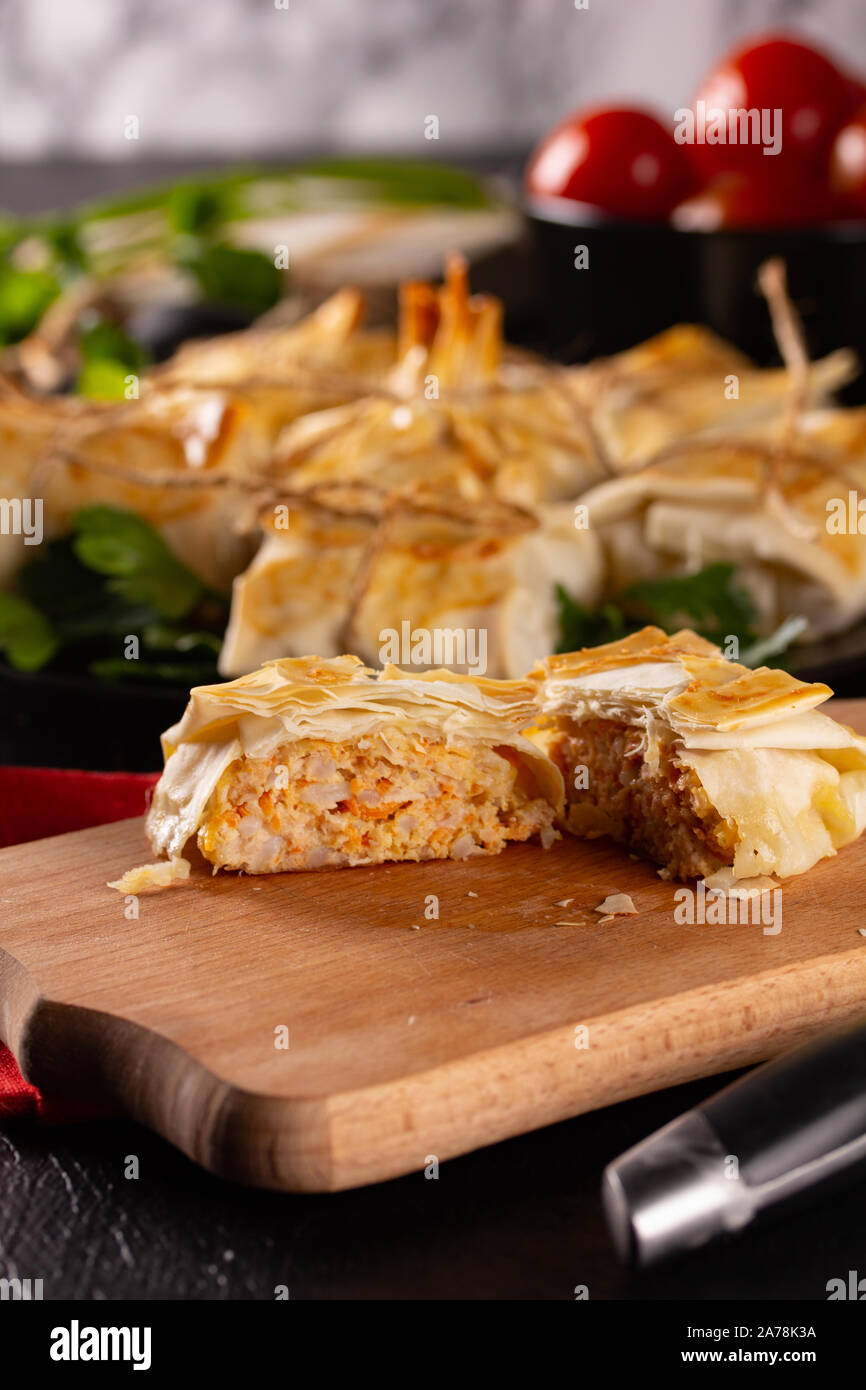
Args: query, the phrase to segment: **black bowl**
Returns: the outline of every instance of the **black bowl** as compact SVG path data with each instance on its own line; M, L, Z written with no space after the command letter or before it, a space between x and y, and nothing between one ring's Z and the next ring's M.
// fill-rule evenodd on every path
M866 222L847 222L791 228L696 231L606 218L596 210L565 198L527 199L523 207L531 227L541 293L540 326L547 349L562 360L579 361L623 350L678 322L703 323L764 365L779 360L766 303L756 289L757 268L770 257L781 257L787 265L789 291L803 318L810 354L818 358L839 347L852 347L866 363ZM846 403L866 402L866 377L862 377L844 392ZM588 269L575 268L576 247L587 247Z

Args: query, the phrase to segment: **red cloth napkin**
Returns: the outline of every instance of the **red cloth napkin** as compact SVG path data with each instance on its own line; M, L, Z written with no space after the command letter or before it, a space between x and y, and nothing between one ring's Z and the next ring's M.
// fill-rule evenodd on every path
M148 794L159 774L105 773L36 768L0 767L0 848L70 831L108 823L143 814L146 808ZM84 1118L99 1112L82 1106L74 1106L57 1099L44 1097L22 1077L12 1054L0 1041L0 1118L27 1116L54 1123Z

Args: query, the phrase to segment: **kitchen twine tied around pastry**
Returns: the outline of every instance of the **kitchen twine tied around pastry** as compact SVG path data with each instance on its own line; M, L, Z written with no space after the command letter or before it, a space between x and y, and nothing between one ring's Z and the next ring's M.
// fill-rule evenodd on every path
M621 470L607 463L611 474L645 472L690 454L696 449L721 450L752 459L760 471L766 505L788 532L798 539L813 540L818 532L797 510L785 490L785 464L790 463L813 467L842 480L852 489L858 490L859 482L843 462L820 449L811 447L802 432L803 417L808 403L811 367L802 321L789 295L785 263L781 258L772 258L760 265L755 286L767 301L774 337L791 385L783 405L780 438L770 443L756 437L718 434L701 441L690 438L673 443ZM856 373L857 359L849 350L841 349L832 356L844 359L840 374L849 381ZM617 382L616 368L610 363L608 385Z
M785 404L780 439L768 449L764 458L765 499L768 507L795 538L810 541L816 538L817 529L796 513L785 494L783 476L784 458L797 455L801 439L801 425L809 391L810 361L802 319L796 309L788 291L785 260L774 256L759 267L756 279L757 288L766 300L774 336L790 381L790 390ZM841 474L854 486L854 481L843 467L817 453L813 456L830 470Z

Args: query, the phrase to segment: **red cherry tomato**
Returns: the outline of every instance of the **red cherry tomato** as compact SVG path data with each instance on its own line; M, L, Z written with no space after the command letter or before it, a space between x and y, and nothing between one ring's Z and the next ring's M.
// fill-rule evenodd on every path
M618 108L594 109L575 113L547 137L532 156L526 172L526 189L532 196L563 197L590 204L614 216L652 221L664 219L693 185L688 158L674 140L673 133L644 111Z
M849 100L849 104L851 112L855 111L866 102L866 84L858 78L850 77L847 80L847 88Z
M722 228L746 228L800 226L839 220L849 215L841 199L823 182L795 172L781 170L773 175L758 171L723 175L695 195L683 201L672 213L671 222L681 230L713 231Z
M722 59L701 84L693 108L702 103L706 111L755 110L768 113L763 119L778 122L774 112L781 110L781 149L777 155L763 155L763 143L694 143L686 145L702 178L710 179L725 171L746 171L775 164L786 168L801 167L817 172L821 168L836 130L852 108L852 84L825 55L808 45L783 36L769 35L735 50Z
M830 162L830 182L832 189L846 200L853 211L861 215L866 215L866 104L864 104L838 132L833 143Z

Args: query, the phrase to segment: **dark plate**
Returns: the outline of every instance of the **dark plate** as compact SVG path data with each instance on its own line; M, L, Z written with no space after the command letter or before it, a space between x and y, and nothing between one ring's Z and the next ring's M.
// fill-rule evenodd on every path
M849 631L816 643L793 649L784 663L796 676L809 681L823 681L831 686L837 695L847 698L866 696L866 619Z
M154 771L163 765L158 735L181 716L188 698L188 690L102 683L90 677L50 672L22 673L0 662L0 763L102 770Z

